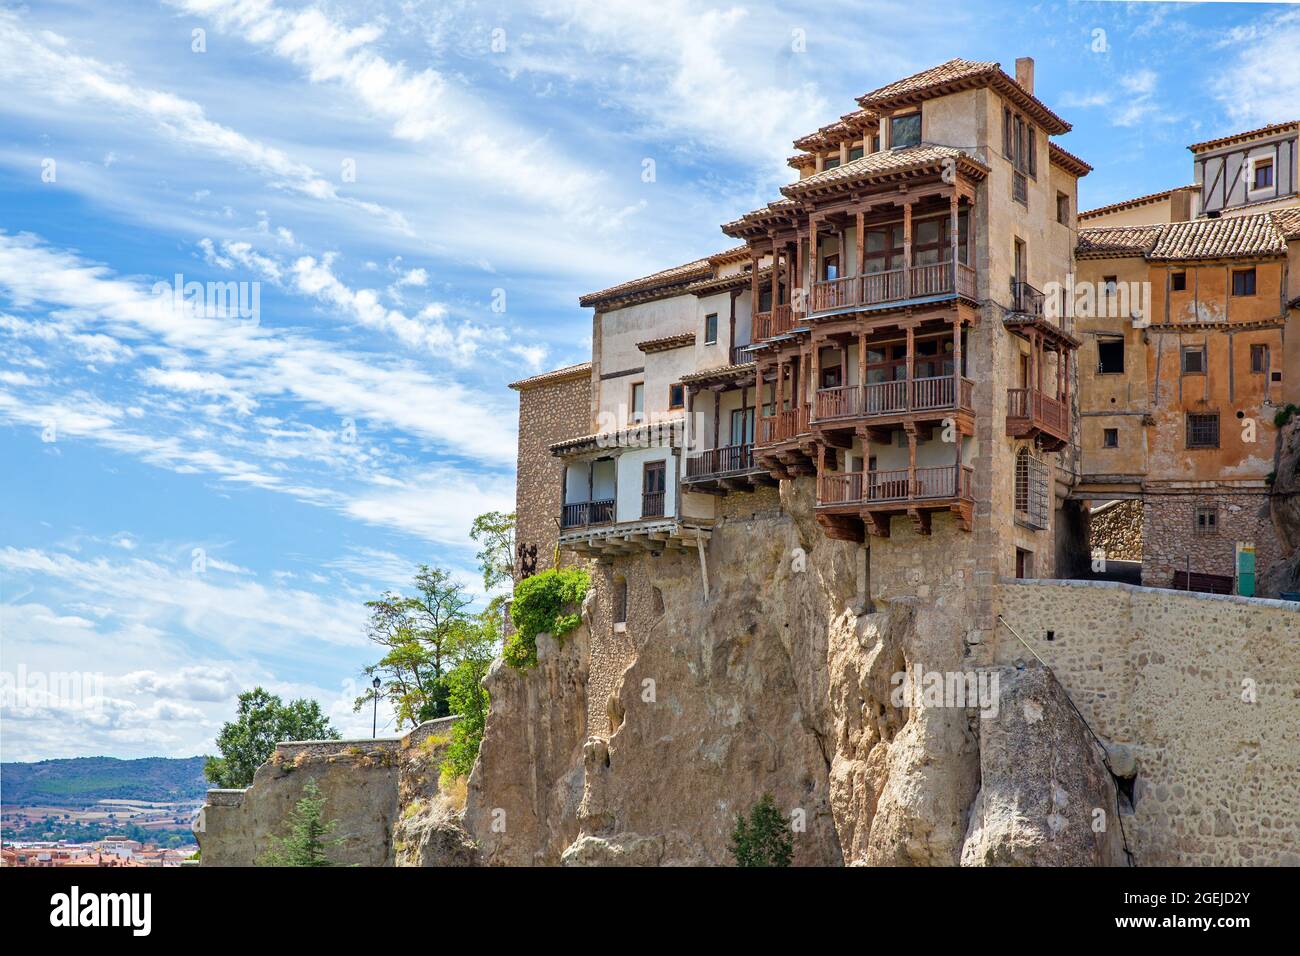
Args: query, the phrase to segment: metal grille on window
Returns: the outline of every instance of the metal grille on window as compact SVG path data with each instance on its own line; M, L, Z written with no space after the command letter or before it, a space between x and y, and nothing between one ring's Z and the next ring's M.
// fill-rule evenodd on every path
M1049 505L1048 500L1048 468L1045 462L1031 455L1025 447L1017 453L1015 476L1015 511L1019 520L1036 529L1048 528Z
M1188 414L1187 419L1187 447L1218 447L1219 441L1219 418L1217 414Z

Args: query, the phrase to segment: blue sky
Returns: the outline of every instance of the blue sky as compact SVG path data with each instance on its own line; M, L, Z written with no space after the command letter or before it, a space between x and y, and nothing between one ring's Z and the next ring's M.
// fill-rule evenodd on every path
M357 672L368 661L362 601L406 581L419 561L443 565L478 587L467 529L474 514L513 506L514 378L589 357L590 315L575 306L579 294L731 246L717 225L778 195L793 139L853 109L853 96L954 56L1002 61L1035 56L1038 93L1076 128L1059 142L1098 168L1082 185L1085 208L1191 181L1188 142L1300 115L1300 10L1266 5L829 2L768 4L599 2L491 4L177 0L160 4L38 3L0 9L0 466L0 670L9 675L74 671L102 674L97 708L76 708L54 699L4 703L4 760L85 755L187 755L208 750L238 691L260 683L283 694L319 697L344 731L368 733L369 716L350 714ZM256 316L174 311L153 289L181 274L183 281L259 283Z

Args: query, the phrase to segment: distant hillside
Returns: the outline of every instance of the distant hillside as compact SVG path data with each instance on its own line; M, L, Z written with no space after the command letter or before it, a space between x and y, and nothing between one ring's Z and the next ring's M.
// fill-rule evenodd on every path
M148 758L129 760L106 757L93 757L49 760L32 763L0 763L0 802L5 806L33 805L47 802L63 806L88 805L102 799L122 799L161 802L201 800L209 786L202 774L204 758Z

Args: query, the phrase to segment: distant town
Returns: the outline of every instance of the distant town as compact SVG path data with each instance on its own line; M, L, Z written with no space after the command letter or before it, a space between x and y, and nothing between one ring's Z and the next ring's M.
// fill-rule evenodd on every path
M197 845L171 849L122 837L110 837L91 843L74 843L63 841L4 842L0 849L0 865L7 867L164 867L180 866L188 862L196 862Z

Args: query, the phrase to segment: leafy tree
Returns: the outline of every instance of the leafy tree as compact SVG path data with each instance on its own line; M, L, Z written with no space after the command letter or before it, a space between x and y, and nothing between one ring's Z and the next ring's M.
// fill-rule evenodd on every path
M483 575L485 591L490 591L498 585L509 582L513 579L515 555L515 514L492 511L481 515L474 519L469 535L482 548L476 555Z
M509 665L522 669L536 664L536 636L541 633L549 633L558 638L571 631L581 623L580 606L590 587L590 575L580 568L551 568L523 580L516 585L510 611L516 630L506 642L503 655Z
M448 675L450 710L461 717L451 731L451 740L441 767L443 775L449 777L463 777L470 774L482 740L489 704L488 693L481 684L495 657L499 645L504 597L497 597L472 621L467 623L459 633L456 652L458 662Z
M748 822L742 814L737 814L735 827L732 834L730 849L738 867L787 867L791 865L793 853L793 837L782 814L770 793L764 795L751 809Z
M337 820L323 821L324 801L316 781L309 778L303 789L303 793L289 817L290 831L286 837L274 839L272 848L258 861L262 866L319 867L336 865L327 856L328 850L341 844L343 839L332 836L339 825Z
M239 695L236 721L224 723L215 741L222 757L207 756L204 767L204 775L219 788L245 788L251 785L255 772L273 753L277 742L292 740L338 739L340 735L332 726L316 701L300 699L284 704L279 696L271 694L259 687Z
M466 609L471 603L462 586L444 569L421 564L414 577L414 597L386 591L379 600L366 602L372 613L367 630L369 639L387 650L378 663L365 669L366 677L380 676L382 683L377 695L390 701L397 715L399 727L449 715L447 674L458 630L467 618ZM356 701L353 709L359 711L376 698L376 691L369 687Z

